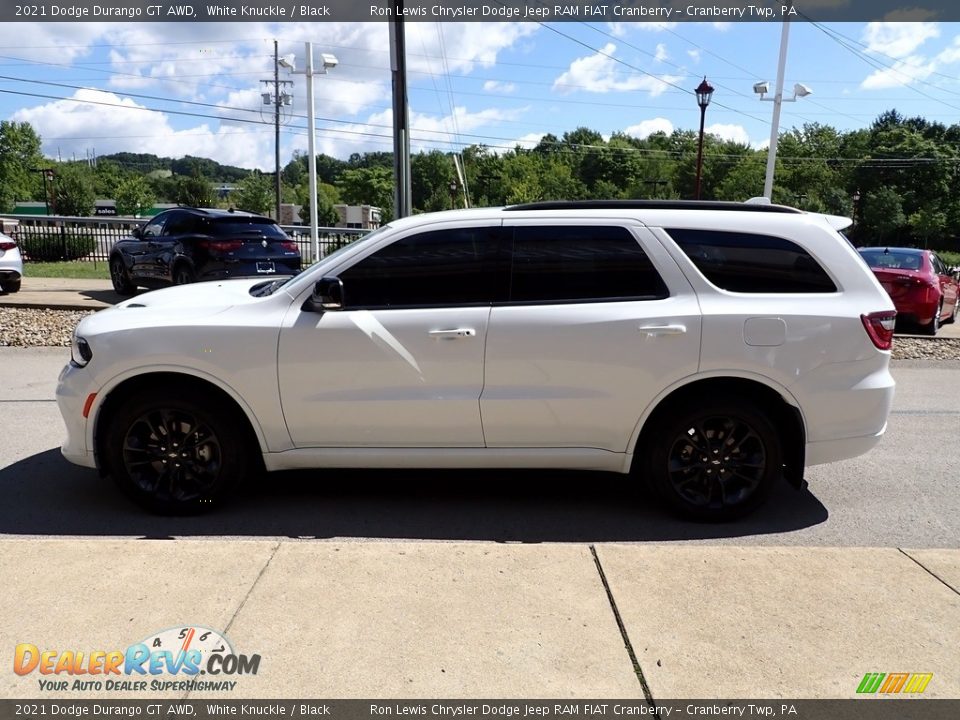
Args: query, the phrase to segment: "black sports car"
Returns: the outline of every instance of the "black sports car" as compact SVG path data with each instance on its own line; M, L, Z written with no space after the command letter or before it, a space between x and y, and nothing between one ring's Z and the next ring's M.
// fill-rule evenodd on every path
M119 295L130 295L140 286L151 288L202 281L254 276L292 275L301 270L301 256L297 244L270 218L241 211L179 207L164 211L133 231L132 235L117 242L111 252L109 264L112 284Z

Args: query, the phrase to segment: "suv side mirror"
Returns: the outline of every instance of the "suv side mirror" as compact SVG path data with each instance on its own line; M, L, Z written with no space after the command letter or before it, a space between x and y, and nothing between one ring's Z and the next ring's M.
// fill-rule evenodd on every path
M339 277L327 276L316 282L308 303L309 309L315 312L338 311L343 308L344 298L343 282Z
M131 231L131 236L138 239L142 239L143 235L142 226L135 226Z

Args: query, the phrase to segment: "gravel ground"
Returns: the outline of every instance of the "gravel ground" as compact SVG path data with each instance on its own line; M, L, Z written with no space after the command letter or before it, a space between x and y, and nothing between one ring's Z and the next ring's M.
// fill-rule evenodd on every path
M70 346L72 330L80 320L95 311L73 311L30 309L0 308L0 346ZM960 360L960 339L934 338L911 338L897 337L894 342L893 358L900 360Z

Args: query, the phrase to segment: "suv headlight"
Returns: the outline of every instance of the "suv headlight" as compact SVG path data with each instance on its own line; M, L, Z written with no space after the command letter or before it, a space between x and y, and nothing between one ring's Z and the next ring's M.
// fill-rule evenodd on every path
M78 336L74 333L71 346L71 363L77 367L84 367L89 363L93 355L92 350L87 341L83 338Z

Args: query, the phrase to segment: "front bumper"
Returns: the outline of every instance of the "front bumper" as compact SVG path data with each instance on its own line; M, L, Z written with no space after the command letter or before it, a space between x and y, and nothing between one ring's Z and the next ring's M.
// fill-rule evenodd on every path
M66 437L61 447L61 452L65 459L74 464L91 468L97 468L95 453L88 443L88 419L83 417L83 406L90 392L89 372L68 363L60 373L56 393L57 404L66 427Z

